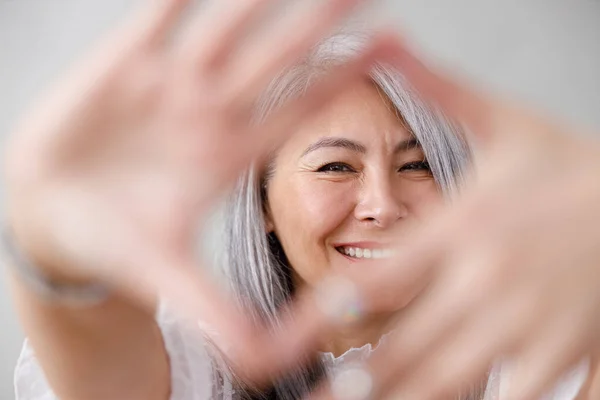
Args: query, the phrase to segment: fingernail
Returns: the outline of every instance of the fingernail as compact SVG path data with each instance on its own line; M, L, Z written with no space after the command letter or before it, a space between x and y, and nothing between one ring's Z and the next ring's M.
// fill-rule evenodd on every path
M360 298L359 291L355 283L349 279L340 277L329 277L324 279L317 285L315 293L315 298L318 308L332 321L344 324L349 324L358 321L363 315L363 307Z

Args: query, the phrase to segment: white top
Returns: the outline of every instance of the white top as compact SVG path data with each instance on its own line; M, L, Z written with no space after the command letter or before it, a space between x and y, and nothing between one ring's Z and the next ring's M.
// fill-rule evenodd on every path
M231 400L234 392L228 378L220 379L200 335L184 330L173 315L162 306L157 318L171 362L172 389L171 400ZM58 400L49 386L31 348L26 339L15 370L15 388L16 400ZM540 400L574 400L587 377L589 367L587 363L582 363L579 367L567 374L557 385L555 390ZM322 354L322 358L328 371L332 373L345 365L367 359L373 350L370 343L360 348L352 348L336 359L331 353ZM502 400L509 378L505 364L495 366L491 371L484 400Z

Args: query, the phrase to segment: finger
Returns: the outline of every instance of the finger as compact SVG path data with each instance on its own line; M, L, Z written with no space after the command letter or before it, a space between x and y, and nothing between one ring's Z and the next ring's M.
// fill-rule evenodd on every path
M428 400L441 399L482 399L487 389L489 382L490 371L493 363L493 352L478 352L474 346L470 346L465 353L453 354L449 349L447 354L440 355L435 361L422 368L417 376L412 374L412 380L400 379L394 383L395 389L390 390L391 398ZM436 375L431 375L426 378L423 374L435 371ZM447 361L450 364L442 364ZM461 350L466 350L461 346Z
M163 251L159 245L152 246L150 240L129 240L130 265L135 266L119 272L118 283L120 290L134 299L137 303L152 307L156 302L157 294L163 298L191 324L197 327L199 323L204 331L219 348L238 377L245 382L260 386L280 376L298 365L299 360L307 360L307 356L340 321L332 320L327 312L323 311L322 303L335 304L345 307L355 301L354 292L346 290L347 282L335 283L317 293L299 294L299 302L287 310L280 310L281 322L277 327L257 325L226 296L221 293L213 282L191 258ZM260 357L255 356L260 350Z
M245 37L252 23L273 4L273 0L221 0L212 2L207 10L199 15L190 26L182 41L181 52L185 59L190 60L189 54L195 55L191 58L191 64L201 68L214 68L220 66L229 56Z
M317 288L316 293L307 293L305 298L292 308L290 315L299 316L290 320L285 325L284 333L278 336L272 343L271 349L275 349L279 356L271 362L271 370L284 369L289 369L302 353L312 348L317 344L325 340L332 330L340 325L351 323L359 319L373 307L370 297L374 293L373 288L364 286L360 276L348 275L344 274L326 280L324 285ZM327 311L334 306L334 311ZM319 300L317 298L325 296Z
M581 338L574 334L577 324L573 324L572 318L561 318L548 325L534 335L535 339L528 342L529 346L522 351L515 359L514 369L511 370L510 386L508 390L508 399L521 400L533 400L539 398L553 387L565 372L582 359L585 350Z
M153 44L163 43L168 39L170 34L178 24L183 13L188 7L190 0L152 0L150 5L144 4L143 8L136 16L137 21L134 24L136 27L135 31L146 43Z
M396 243L391 245L392 255L388 258L380 259L367 262L365 268L343 271L344 275L350 277L356 282L360 282L361 290L368 297L368 309L394 311L402 309L408 305L436 279L436 275L447 257L445 253L449 245L449 240L442 235L444 222L437 220L435 226L439 228L430 229L434 226L415 228L415 230L407 229L406 232L414 232L417 236L409 238L398 237Z
M369 368L378 379L378 393L382 395L388 394L402 377L406 378L409 371L419 365L420 361L436 356L435 350L444 344L448 340L455 337L456 332L467 322L470 314L476 311L481 304L481 296L471 296L472 286L465 281L461 282L451 282L443 280L435 285L430 294L425 294L406 310L406 315L401 318L394 332L386 343L381 347L381 351L373 355L369 364Z
M385 397L393 394L391 398L412 398L426 400L440 398L454 398L466 388L484 388L486 374L495 358L523 331L527 331L528 325L519 323L516 314L524 320L529 319L530 312L520 314L523 298L527 293L523 290L519 296L512 296L510 302L496 300L497 306L488 308L481 304L473 309L468 318L463 318L448 327L437 340L430 340L426 343L420 343L417 336L408 341L403 334L402 325L384 342L370 359L365 368L373 378L373 388L369 398ZM437 313L426 316L433 321L443 318L443 314ZM332 392L331 387L324 397L331 398ZM411 320L403 320L404 326L410 326ZM453 306L445 312L452 313ZM446 299L451 303L451 298Z
M491 262L496 261L495 252L483 245L479 245L476 251L463 256L455 255L435 276L435 281L403 313L392 336L381 350L372 357L369 366L378 381L378 390L385 394L394 388L394 384L409 371L415 370L420 363L436 355L435 349L445 348L450 340L456 337L456 333L470 322L479 311L495 299L501 287L489 271L496 265ZM436 386L431 384L432 390Z
M167 243L169 238L162 237L157 239L144 230L134 217L116 219L107 217L108 225L95 226L95 234L104 237L104 246L94 248L87 253L102 252L95 255L98 278L135 303L151 312L155 311L157 301L164 300L179 314L182 322L186 322L199 331L198 326L226 353L235 345L260 348L254 325L230 298L220 292L218 287L194 258L192 250L179 249L171 250ZM86 242L72 244L80 247ZM101 235L107 232L111 234Z
M364 368L372 377L372 392L364 398L400 398L425 400L443 398L453 398L467 387L483 387L485 376L495 358L523 330L528 329L525 324L514 323L516 314L524 318L519 312L523 301L522 296L513 296L510 302L498 301L499 308L476 307L467 319L463 318L451 324L440 322L447 327L437 339L426 338L422 343L416 335L407 340L404 327L410 327L413 322L409 320L402 320L398 330L394 331L371 357ZM334 384L326 390L321 391L322 398L333 398L336 385L334 379ZM433 321L444 319L444 314L439 312L423 316ZM445 314L453 314L454 307L450 306ZM451 303L453 298L446 298L446 303ZM425 331L420 329L415 335Z
M125 274L119 277L119 289L139 304L146 305L156 305L157 295L166 301L170 308L176 312L189 327L190 331L206 336L217 346L227 364L239 379L250 386L260 387L283 375L288 370L297 366L299 360L304 360L308 349L313 345L317 333L322 332L322 328L316 325L321 320L315 315L309 316L305 313L299 319L295 329L283 329L280 335L275 335L268 327L258 325L229 298L220 292L217 285L203 273L197 264L170 256L166 257L158 252L146 252L147 257L137 259L141 268L127 270Z
M363 0L325 0L315 5L311 2L297 2L304 10L291 13L272 29L267 31L258 42L246 46L230 64L225 72L227 85L224 89L226 99L238 99L241 104L247 103L247 99L252 99L265 88L274 76L300 59L339 22L353 10L355 5Z
M600 363L597 357L592 358L591 368L588 377L587 381L584 385L581 392L580 392L584 399L595 399L600 398Z
M485 141L493 134L491 121L495 119L499 107L497 101L483 95L476 90L446 75L439 71L435 71L426 66L405 44L399 42L396 48L396 55L392 61L393 66L397 68L423 97L443 109L450 117L466 124L469 129L469 133Z
M40 146L40 148L54 149L59 148L72 148L81 143L65 133L64 124L74 115L88 115L90 102L105 97L107 88L111 86L114 74L131 53L133 49L137 49L139 45L162 41L176 22L190 0L154 0L150 6L146 5L140 10L136 10L133 17L126 19L123 25L111 32L96 45L89 55L76 63L41 101L37 109L36 118L30 118L22 123L24 131L47 132L49 137L43 139L52 141L52 146ZM94 129L76 129L75 133L90 134ZM37 121L44 121L46 126L41 130L36 127ZM64 135L58 141L55 134L58 130Z
M485 382L480 379L486 375L495 361L510 350L515 342L535 336L539 331L534 329L541 315L533 303L527 290L523 289L516 293L506 292L500 297L473 312L463 324L457 329L447 331L441 341L436 345L431 347L410 365L410 369L398 370L391 366L401 378L392 381L392 387L407 398L417 398L425 400L452 397L466 387L482 387ZM435 382L430 381L432 376L436 377Z
M253 346L258 345L253 325L244 313L226 296L219 291L215 283L192 257L188 257L163 250L162 246L153 244L148 240L130 240L128 248L128 268L123 268L114 278L110 278L118 290L131 298L138 304L153 307L157 300L164 299L183 320L196 327L200 326L207 334L218 332L216 336L208 335L226 354L234 345Z
M398 372L414 364L424 352L440 340L444 333L459 325L469 310L474 307L478 299L465 296L465 285L469 286L469 280L452 280L451 283L439 276L431 267L431 263L440 258L448 248L452 247L452 240L461 237L460 230L456 228L455 222L461 220L459 213L452 214L441 208L439 218L432 218L435 223L420 227L416 236L402 251L384 264L372 269L372 278L351 274L352 278L360 282L361 292L376 293L378 297L395 298L394 288L403 287L409 282L413 283L429 279L437 279L428 290L405 310L394 333L380 346L380 350L372 357L367 370L372 373L374 386L381 386L381 382L387 382L388 386L398 378ZM332 398L335 387L323 387L315 398ZM367 311L370 305L368 298L365 302ZM377 391L374 396L383 394Z
M179 22L183 12L186 10L191 0L154 0L156 4L154 4L148 15L145 29L148 39L153 42L158 41L164 41L176 26Z
M393 254L390 259L378 260L377 265L362 271L350 271L344 272L360 282L362 289L368 293L376 293L383 306L398 300L405 305L413 299L428 284L439 278L440 271L451 271L449 261L463 267L474 266L478 263L483 266L492 261L497 251L484 245L478 246L476 250L460 259L458 254L453 255L455 249L460 248L460 243L469 243L472 249L473 231L477 228L481 213L476 210L482 209L480 197L464 194L461 203L452 206L444 205L430 209L430 215L426 221L421 221L405 229L411 236L399 236L396 242L402 245L393 247Z
M248 158L252 159L262 156L282 143L295 131L295 127L304 120L313 116L325 106L343 93L351 89L355 83L365 80L368 72L378 58L387 54L392 38L386 35L382 35L374 40L359 56L344 65L337 68L328 73L317 82L309 87L305 94L299 98L293 99L277 110L265 121L242 138L244 145L239 147L245 149Z
M470 310L477 308L471 304L475 301L465 296L465 281L450 282L440 279L428 292L424 294L404 312L409 315L401 318L396 328L379 347L362 369L364 374L370 376L368 384L369 388L353 387L351 391L341 389L344 384L338 382L339 378L335 377L331 385L325 385L310 399L346 399L344 393L365 392L364 397L349 397L353 399L386 398L396 389L399 382L407 383L415 376L412 371L422 366L421 360L437 360L438 350L443 347L449 337L455 337L454 333L465 323L466 312L460 309ZM426 379L437 393L446 391L451 392L452 385L445 380L437 381L440 375L436 375L436 381L431 383L431 375ZM411 386L408 391L402 391L403 398L422 398L415 395L418 389ZM433 366L425 362L428 370ZM419 373L416 376L420 379L423 374ZM481 372L481 367L474 370ZM488 363L480 361L479 365Z
M342 277L330 276L321 281L314 290L305 290L297 295L294 303L280 311L282 321L273 333L267 336L264 342L268 346L259 359L255 355L255 349L252 349L254 362L251 369L247 370L252 381L263 382L265 377L276 377L288 370L297 366L299 361L307 360L307 355L312 354L317 346L327 342L335 328L355 322L357 317L356 311L360 309L360 299L357 286L352 282Z

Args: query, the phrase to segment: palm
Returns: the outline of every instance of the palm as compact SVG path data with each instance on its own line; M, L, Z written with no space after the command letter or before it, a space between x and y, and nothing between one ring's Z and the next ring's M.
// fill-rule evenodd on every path
M63 235L76 252L66 252L74 257L67 265L85 265L89 268L104 269L102 275L124 265L132 256L129 251L109 256L107 249L115 248L115 244L136 243L132 250L143 243L155 249L160 248L165 256L180 253L189 246L193 228L222 189L229 184L239 170L248 163L250 154L242 154L232 134L244 137L243 126L232 127L226 111L208 103L211 90L198 79L187 79L179 75L175 65L157 48L133 48L128 56L118 61L111 73L105 73L86 96L78 98L74 112L67 115L54 130L47 130L48 135L62 138L60 158L56 160L56 147L38 148L40 154L32 154L35 159L43 160L44 179L37 184L31 198L46 199L47 204L61 205L53 214L52 224L68 221L77 222L69 226L75 231L65 230ZM105 253L102 257L93 249L101 249ZM86 126L85 136L77 130ZM78 246L73 246L73 237L77 237Z
M600 188L598 184L600 145L597 140L574 136L576 129L559 126L510 102L487 96L427 68L403 45L397 49L396 65L419 92L468 129L471 139L480 146L475 162L474 175L469 178L455 202L441 209L416 231L405 252L379 270L379 277L364 277L369 290L392 291L407 280L427 287L405 311L393 334L369 362L369 370L380 383L375 397L388 394L421 399L446 398L462 389L465 382L478 382L494 361L508 357L516 369L511 376L509 398L539 398L564 373L588 355L597 356L600 329L598 247L600 212ZM588 388L597 394L600 373L589 376ZM432 385L431 376L438 377Z
M175 66L166 59L145 50L125 59L115 76L105 77L111 81L79 106L94 113L75 113L68 125L94 127L94 131L67 143L61 161L46 167L45 176L52 176L52 187L61 188L50 193L59 203L71 205L63 211L71 214L73 209L89 210L76 219L80 228L77 237L88 237L96 243L80 247L80 254L90 254L89 247L107 247L97 240L115 239L115 234L139 236L134 238L120 238L122 243L134 241L161 247L166 254L174 254L189 245L194 227L202 218L220 192L229 185L239 171L248 164L252 155L241 148L248 126L233 126L228 111L206 101L214 90L198 80L184 79L178 76ZM122 265L122 260L111 260L106 266ZM79 260L73 265L90 265L90 260ZM102 226L97 225L98 214L103 215ZM56 213L57 218L64 220L69 217ZM99 229L106 229L111 235L102 234ZM85 194L76 197L73 193Z
M269 5L264 1L246 1L223 19L224 4L215 1L213 8L198 18L172 47L166 39L184 8L185 0L158 1L134 23L119 30L67 78L21 125L9 149L10 222L26 248L37 248L36 259L65 276L106 281L144 306L154 306L157 293L167 297L187 316L208 321L226 337L255 349L254 336L242 327L244 318L224 301L194 267L192 248L195 229L213 203L247 165L278 143L296 122L307 117L361 76L383 49L383 41L378 41L357 58L308 91L304 97L289 102L257 127L250 123L250 108L276 74L305 54L328 29L353 7L354 0L330 0L294 16L276 32L269 32L250 46L238 47L251 21ZM264 366L277 369L277 363L264 358ZM259 49L277 49L259 56Z

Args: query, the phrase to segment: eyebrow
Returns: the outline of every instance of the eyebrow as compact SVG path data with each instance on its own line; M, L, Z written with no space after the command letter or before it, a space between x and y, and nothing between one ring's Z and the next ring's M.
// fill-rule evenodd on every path
M335 137L324 137L313 143L306 148L301 157L303 157L312 152L322 148L344 148L354 152L364 154L367 152L367 148L363 145L357 142L348 139ZM417 139L413 137L410 137L398 143L394 150L394 154L410 150L414 148L421 148L421 145Z
M309 145L305 151L303 152L302 157L312 152L322 148L344 148L354 152L365 154L367 150L363 145L348 139L343 138L331 137L325 137L320 139L316 142Z
M421 144L415 137L411 136L411 137L406 139L402 141L397 144L394 150L394 154L411 150L415 148L421 149L422 148Z

